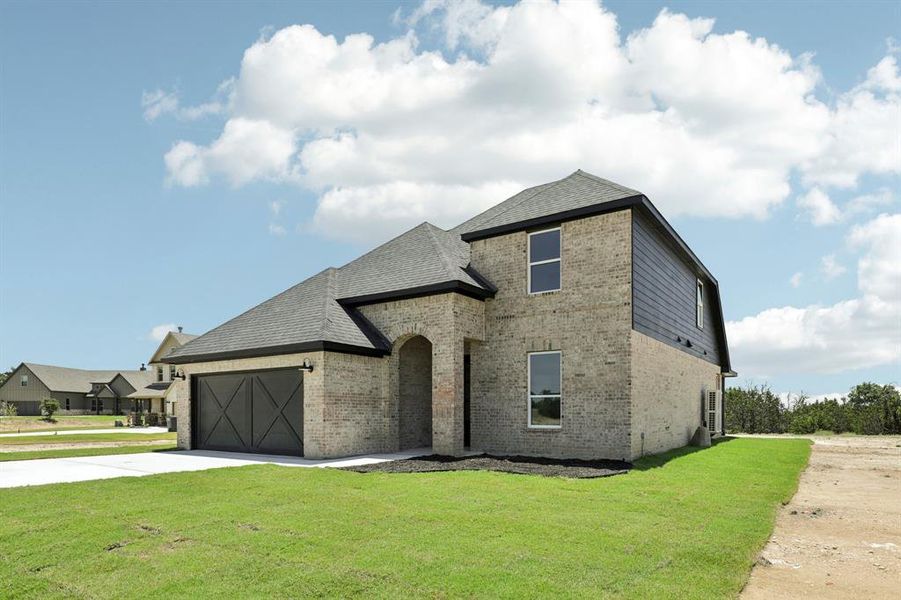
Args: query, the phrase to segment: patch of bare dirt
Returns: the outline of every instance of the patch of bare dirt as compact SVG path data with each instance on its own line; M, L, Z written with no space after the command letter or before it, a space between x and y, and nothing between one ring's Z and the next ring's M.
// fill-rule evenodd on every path
M69 449L80 448L101 448L143 446L163 445L172 444L173 440L153 440L151 441L126 441L104 442L90 442L80 443L76 442L58 443L26 444L6 444L0 445L0 453L49 450Z
M855 437L815 437L809 465L802 475L797 493L778 515L774 532L760 556L742 595L746 600L784 598L901 598L901 436Z

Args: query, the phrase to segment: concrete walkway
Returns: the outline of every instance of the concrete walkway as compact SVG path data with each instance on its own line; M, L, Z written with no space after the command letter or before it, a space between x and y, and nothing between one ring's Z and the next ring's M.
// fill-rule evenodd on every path
M164 427L139 427L135 428L127 427L120 427L118 428L88 429L72 430L36 431L16 433L4 433L0 434L0 438L15 437L47 436L60 435L104 434L116 433L139 434L158 434L167 433L168 429Z
M0 488L4 488L105 479L120 477L136 477L156 474L242 466L257 464L274 464L289 467L333 467L352 466L384 462L431 454L431 449L423 448L395 453L365 455L338 459L316 460L295 457L192 450L113 455L0 462Z

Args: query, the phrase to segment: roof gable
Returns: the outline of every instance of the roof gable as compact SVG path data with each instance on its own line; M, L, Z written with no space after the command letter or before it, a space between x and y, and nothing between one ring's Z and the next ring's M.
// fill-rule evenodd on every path
M154 353L149 360L148 364L160 362L160 359L173 349L180 347L199 336L176 331L169 331L160 343Z

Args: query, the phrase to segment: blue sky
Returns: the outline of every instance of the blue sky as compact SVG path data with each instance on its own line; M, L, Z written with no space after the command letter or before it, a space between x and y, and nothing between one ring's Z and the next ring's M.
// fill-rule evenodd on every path
M736 369L755 382L769 381L778 392L839 393L860 380L900 383L901 305L898 280L899 110L896 35L901 18L899 3L608 2L602 5L498 7L480 4L320 3L3 3L0 15L0 366L29 361L89 368L132 368L148 358L156 346L152 329L174 323L199 334L329 265L340 265L402 229L426 219L448 227L520 188L584 169L646 192L720 281ZM346 82L370 81L361 90Z

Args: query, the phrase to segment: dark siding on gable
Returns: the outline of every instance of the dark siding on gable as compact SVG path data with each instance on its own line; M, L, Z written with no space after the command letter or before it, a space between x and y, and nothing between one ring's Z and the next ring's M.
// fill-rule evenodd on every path
M632 209L633 253L633 289L632 293L633 309L633 329L712 363L721 364L717 341L717 329L719 325L714 305L713 285L683 259L648 219L637 210ZM704 329L697 329L695 318L695 287L699 276L705 286L705 304ZM690 340L692 348L685 347L685 340Z

